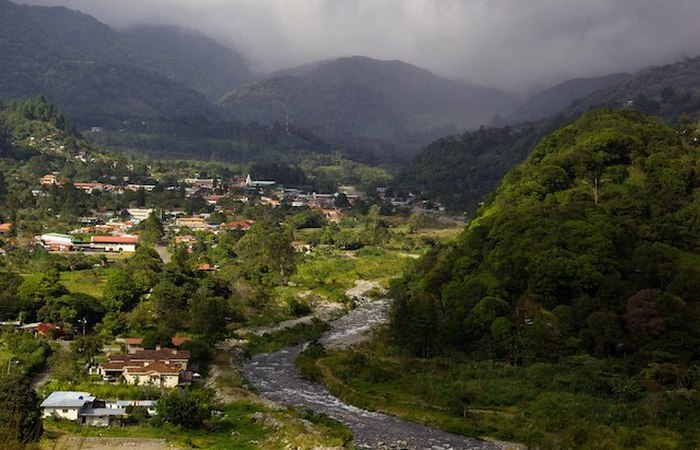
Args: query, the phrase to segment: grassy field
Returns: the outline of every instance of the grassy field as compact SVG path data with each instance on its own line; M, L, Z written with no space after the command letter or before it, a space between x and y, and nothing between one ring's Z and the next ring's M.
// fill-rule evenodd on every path
M346 302L345 291L354 286L356 280L377 280L384 284L388 284L389 280L400 275L414 259L404 252L371 247L358 250L352 251L344 251L332 249L319 249L310 255L305 256L297 268L296 272L291 278L292 287L285 286L278 289L279 295L283 297L292 297L298 292L309 291L321 298L337 302Z
M104 287L108 278L114 269L110 267L98 267L90 269L60 272L60 281L71 293L82 293L90 295L100 299L103 293ZM26 279L38 279L44 274L40 273L21 274Z

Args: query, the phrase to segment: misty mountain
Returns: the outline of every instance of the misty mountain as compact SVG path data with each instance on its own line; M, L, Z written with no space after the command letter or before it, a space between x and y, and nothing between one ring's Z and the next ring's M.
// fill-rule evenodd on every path
M421 149L399 173L396 188L402 191L423 192L425 196L454 210L472 212L510 169L526 159L542 137L570 120L574 120L586 111L599 107L634 110L659 117L671 123L677 122L681 116L696 117L700 114L700 57L663 66L646 69L631 75L618 74L594 79L571 80L534 96L524 105L516 110L508 119L518 118L519 125L486 128L439 139ZM563 109L555 110L551 108L579 92L589 89L597 84L609 84L570 102ZM550 110L548 118L526 121L527 105L532 108L531 119Z
M528 98L526 102L516 108L514 112L505 117L505 122L512 123L539 120L555 115L567 107L575 100L585 96L597 90L605 88L631 76L628 74L620 73L597 77L572 79L543 90Z
M697 100L700 95L700 56L667 65L647 68L601 89L595 91L571 103L562 113L568 116L576 115L598 106L626 107L636 109L672 120L682 113L694 113L700 110Z
M233 88L251 80L252 75L247 61L243 55L195 31L171 26L136 26L120 33L128 50L123 63L132 63L146 69L165 74L179 83L203 93L211 100L216 100ZM155 59L153 55L162 55L161 59ZM144 48L144 43L149 43L150 47Z
M59 106L81 126L115 124L128 120L148 120L181 115L217 116L217 111L204 96L217 97L249 76L247 65L240 55L198 34L169 27L134 29L121 33L87 15L61 7L39 7L20 5L4 0L0 0L0 53L2 60L0 67L0 97L32 97L41 94Z
M508 112L518 103L504 92L438 77L428 71L400 61L382 61L356 56L327 61L280 72L274 75L236 89L220 100L219 104L230 114L239 120L251 120L263 123L286 122L308 128L326 140L339 144L372 151L383 158L404 157L435 138L462 130L475 128L491 121L494 115Z

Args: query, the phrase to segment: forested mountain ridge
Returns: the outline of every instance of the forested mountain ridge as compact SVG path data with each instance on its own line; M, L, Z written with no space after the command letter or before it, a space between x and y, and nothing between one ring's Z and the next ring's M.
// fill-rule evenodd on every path
M453 245L436 247L391 289L395 302L391 327L395 341L409 352L426 357L456 349L477 357L517 362L554 361L569 355L589 354L595 357L625 357L631 373L649 369L649 364L666 364L678 373L690 370L700 347L700 284L700 150L696 141L698 127L686 127L675 131L657 120L630 111L597 110L545 137L525 163L512 170L487 204ZM656 384L676 383L677 378L663 380L658 371L649 370L643 375Z
M381 61L363 57L348 57L319 63L288 71L236 89L220 100L222 107L234 116L267 123L286 121L310 129L325 139L338 144L372 150L380 156L392 151L395 157L404 157L431 140L462 129L473 128L490 122L493 115L510 110L517 103L514 99L500 91L441 78L423 69L398 61Z
M87 15L61 7L44 7L20 5L4 0L0 0L0 51L3 63L0 67L0 98L28 98L42 95L57 104L80 126L116 125L125 120L150 120L181 115L213 117L217 112L204 95L215 98L247 78L250 74L246 62L240 55L200 35L171 28L142 28L121 33Z
M424 193L427 198L444 204L452 210L473 213L476 207L501 180L503 176L531 153L540 139L563 124L596 107L607 107L638 111L656 116L674 124L682 118L697 117L700 112L700 94L697 87L700 80L700 57L646 70L630 75L614 75L587 80L572 80L544 91L533 97L516 111L508 120L529 120L516 125L496 126L438 140L423 148L402 170L398 178L398 189ZM572 93L590 91L595 85L608 85L576 99ZM552 110L552 104L562 106L565 100L572 100L564 109ZM537 120L547 110L549 118ZM529 117L526 109L530 107L534 108Z
M507 171L527 158L540 139L563 122L556 120L534 123L520 127L512 126L486 128L440 139L430 144L420 151L398 174L396 182L399 191L420 192L422 196L433 201L438 201L451 210L473 214L485 197L496 188Z

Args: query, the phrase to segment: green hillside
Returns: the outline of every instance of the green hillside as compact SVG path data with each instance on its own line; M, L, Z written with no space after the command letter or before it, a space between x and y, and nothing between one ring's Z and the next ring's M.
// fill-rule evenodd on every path
M415 355L430 356L454 349L479 357L516 362L555 361L565 356L587 353L596 357L625 357L635 374L651 363L671 363L683 370L695 363L699 346L700 268L697 264L700 241L700 150L695 141L696 129L673 130L654 119L631 112L600 110L588 114L544 139L525 163L513 170L454 245L436 248L393 288L396 300L392 328L396 342Z
M459 135L446 137L433 142L416 154L409 163L402 168L395 183L399 191L420 192L424 197L433 201L438 201L453 211L462 211L472 215L486 196L494 190L502 180L505 173L528 157L540 139L560 125L562 120L550 120L519 127L507 126L503 127L485 128Z

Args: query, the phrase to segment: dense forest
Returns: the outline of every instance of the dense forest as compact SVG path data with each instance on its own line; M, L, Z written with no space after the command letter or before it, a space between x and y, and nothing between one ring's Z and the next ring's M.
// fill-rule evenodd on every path
M500 182L507 171L525 159L536 145L538 141L562 123L560 119L519 127L508 126L488 128L482 127L478 130L440 139L423 148L398 174L396 184L398 191L420 192L424 198L440 202L453 211L462 211L472 215L483 200Z
M697 145L697 129L689 127L674 130L656 120L633 112L602 110L587 114L544 139L527 161L512 171L454 245L437 246L393 287L394 307L391 328L395 341L411 354L427 357L456 350L478 357L520 363L556 361L565 356L587 353L596 357L624 357L633 373L649 368L648 364L666 364L676 375L668 378L668 373L650 375L657 384L676 384L693 366L700 343L698 312L700 232L700 151Z

